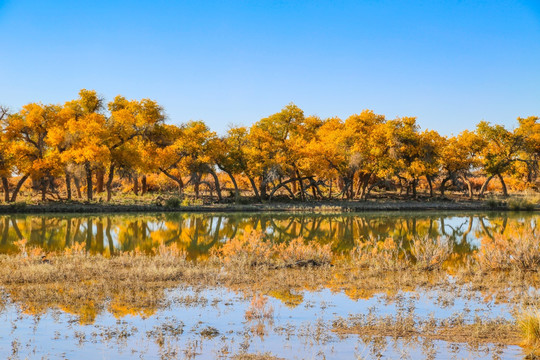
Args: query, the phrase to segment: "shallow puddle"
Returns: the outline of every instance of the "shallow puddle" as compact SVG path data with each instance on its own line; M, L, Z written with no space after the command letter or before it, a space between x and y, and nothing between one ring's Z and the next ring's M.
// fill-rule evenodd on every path
M500 358L507 359L523 358L520 346L474 345L418 338L409 339L384 336L341 335L333 331L333 325L336 320L369 314L375 318L405 314L415 319L463 317L466 323L474 322L475 316L485 320L500 317L512 319L510 305L485 302L481 294L469 292L455 296L440 290L421 292L402 292L390 299L385 295L377 295L369 299L352 300L342 292L334 293L327 289L314 292L305 291L298 294L303 300L294 304L269 296L263 296L265 303L254 308L252 296L220 288L195 291L190 288L177 288L167 292L168 306L148 316L137 314L114 315L109 312L99 313L91 323L81 323L80 317L56 308L39 315L27 314L8 300L0 315L0 358L25 358L114 359L149 358L227 359L242 353L258 354L269 353L274 356L289 359L417 358L458 359ZM259 311L263 316L252 316Z

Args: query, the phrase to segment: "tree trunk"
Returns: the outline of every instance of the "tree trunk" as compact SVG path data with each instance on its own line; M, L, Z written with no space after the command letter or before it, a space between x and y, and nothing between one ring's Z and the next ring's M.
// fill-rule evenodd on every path
M209 174L213 177L216 189L216 192L218 197L218 201L222 201L222 197L220 185L219 180L217 175L213 169L210 169Z
M184 186L184 184L181 178L182 177L177 177L169 173L168 171L161 168L159 168L160 171L172 180L176 182L178 186L180 196L182 194Z
M96 171L96 193L102 193L104 190L104 178L105 174L104 169L100 168L99 167Z
M440 187L440 192L441 196L444 196L445 194L445 187L447 182L451 179L450 177L446 177L446 178L442 180Z
M4 200L5 202L9 202L9 182L7 178L8 177L2 177L1 180L2 180L2 184L4 193Z
M412 188L412 195L415 200L417 197L417 179L413 179L411 184Z
M195 198L199 200L200 179L201 181L200 176L197 175L199 174L193 174L191 178L192 178L194 187L195 194Z
M111 200L112 196L112 184L114 176L115 165L113 164L112 163L109 167L109 170L108 177L106 185L107 195L107 202L109 202Z
M368 173L370 174L365 174L359 178L359 186L357 191L357 195L360 195L360 198L366 200L367 196L366 191L373 173Z
M306 200L305 191L303 183L303 179L302 179L298 170L297 168L296 170L295 170L298 181L299 187L300 187L301 201L303 201L304 202Z
M67 200L71 200L72 199L71 182L71 174L67 171L65 171L65 178L66 188Z
M232 182L235 190L235 203L238 203L239 201L240 196L238 186L236 181L232 173L228 171L221 169L228 175Z
M261 176L259 189L260 199L263 200L267 200L268 196L267 195L267 183L264 178L265 177Z
M319 199L323 199L324 197L324 196L316 181L315 181L313 177L309 177L308 179L310 183L310 187L311 186L314 198Z
M253 178L249 176L248 177L249 180L255 195L258 200L260 201L262 200L258 191L257 187Z
M85 168L87 184L87 200L90 201L93 199L93 193L92 174L92 170L89 162L86 162L85 164Z
M502 188L504 197L508 197L508 194L507 187L504 180L502 175L499 172L497 175L500 181Z
M470 200L474 199L473 198L473 189L471 181L464 176L460 176L463 181L464 181L467 186L468 190L468 195Z
M141 195L145 195L147 193L148 189L147 183L147 179L146 175L143 175L141 181Z
M46 195L47 185L47 178L45 177L41 179L41 199L43 203L46 199Z
M332 189L333 184L333 180L331 177L329 180L329 192L328 199L331 200L332 200L332 193L333 187Z
M292 191L295 195L297 192L297 184L296 182L292 182Z
M433 195L433 187L432 180L430 175L426 175L426 179L428 183L430 195L430 197L433 197L434 193Z
M140 195L139 194L139 184L138 175L136 172L133 177L133 191L136 196Z
M283 187L287 189L291 195L294 200L295 196L294 191L287 187L287 184L291 183L294 184L300 179L294 178L289 178L288 180L281 182L273 188L268 197L270 201L271 200L276 192L278 190ZM304 180L309 179L309 177L305 177L300 180Z
M495 175L492 175L488 177L482 186L480 190L479 197L480 198L484 196L484 193L487 188L487 187L489 183Z
M76 176L74 176L73 179L77 193L78 198L81 199L82 199L81 186L79 178Z
M13 191L11 199L11 202L15 202L20 189L29 176L29 174L26 174L18 181L14 190Z

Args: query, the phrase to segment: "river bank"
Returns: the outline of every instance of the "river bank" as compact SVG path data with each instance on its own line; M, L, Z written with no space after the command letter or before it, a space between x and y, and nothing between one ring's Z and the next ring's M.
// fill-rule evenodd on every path
M25 203L0 204L0 214L25 213L115 213L138 212L314 212L318 213L329 212L350 212L395 211L399 212L412 211L488 211L525 210L540 211L540 204L530 205L525 208L513 207L509 203L502 200L451 200L381 200L359 201L328 201L306 202L272 202L245 204L223 203L211 203L199 205L168 204L167 202L145 201L133 203L75 202L53 202L29 204Z

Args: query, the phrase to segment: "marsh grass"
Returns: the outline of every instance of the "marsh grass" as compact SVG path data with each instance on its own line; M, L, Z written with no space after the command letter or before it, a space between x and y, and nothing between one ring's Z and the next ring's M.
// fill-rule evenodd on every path
M360 241L357 246L351 253L351 262L363 268L382 271L402 271L414 269L418 269L422 271L430 271L441 268L444 262L450 257L452 249L448 238L440 236L434 238L426 236L413 238L410 242L409 248L407 250L403 240L397 240L393 238L386 238L382 240L378 240L374 238L370 238Z
M243 236L234 238L225 243L222 247L214 251L214 255L221 259L226 263L231 263L237 265L246 265L251 267L258 266L266 266L276 268L285 268L311 266L318 266L330 264L333 256L330 245L323 245L313 242L306 243L303 238L296 238L286 243L279 244L265 239L262 232L252 231Z
M476 255L476 259L481 268L485 270L509 270L532 271L538 271L540 264L540 238L531 227L529 224L520 229L514 229L511 234L495 234L491 236L484 236L482 239L482 245L479 251Z
M255 294L252 299L249 308L246 310L245 317L248 321L257 320L261 321L267 319L273 318L274 313L274 309L268 302L268 298L261 294Z
M522 338L522 345L528 350L531 355L538 356L540 353L540 310L537 308L532 308L530 307L523 310L519 313L517 317L517 321Z
M108 258L101 255L89 255L83 243L76 243L61 252L47 254L48 262L43 262L43 249L29 247L25 241L20 241L18 255L0 255L0 284L3 294L0 298L0 311L6 300L18 304L26 314L42 314L51 308L77 315L80 323L89 324L104 310L119 318L129 314L147 317L175 302L191 306L206 304L200 296L166 297L167 289L188 286L194 290L212 287L222 287L254 296L244 318L255 323L272 319L273 313L267 298L272 296L296 307L302 301L301 292L325 289L344 293L352 299L367 299L381 293L389 299L398 299L401 293L436 289L448 294L459 292L480 293L485 300L515 304L533 303L539 300L529 293L529 288L540 288L540 280L537 272L521 269L538 269L540 250L529 229L524 228L520 236L493 239L490 253L481 253L449 276L442 266L450 254L447 238L417 238L412 241L409 250L404 249L403 244L390 239L364 241L350 258L333 255L328 246L306 243L301 238L281 245L266 241L261 233L251 233L243 238L227 242L209 259L196 262L187 260L185 253L173 245L160 244L151 254L138 251L124 252ZM338 321L332 326L336 333L356 333L405 338L422 337L441 340L480 343L495 342L519 344L522 317L517 324L509 320L479 318L467 324L458 318L436 321L432 319L418 319L405 307L392 317L360 317ZM533 329L539 322L537 313L527 319L527 328ZM254 333L262 336L265 330L259 327ZM535 331L522 332L525 339ZM177 327L173 332L182 333ZM440 302L452 302L451 298Z
M279 358L271 355L270 353L256 354L250 354L244 353L246 354L238 354L233 356L232 359L235 360L283 360L283 358Z
M414 239L411 244L411 252L415 259L415 265L421 270L426 271L430 271L441 268L442 264L450 257L452 250L450 240L446 237L440 237L432 238L428 236L424 236L426 237Z
M339 334L358 334L372 336L386 336L391 338L440 340L452 343L466 343L476 346L482 344L491 343L503 345L520 345L521 337L515 322L500 318L489 318L475 317L471 322L465 322L461 315L455 315L445 319L437 319L431 318L423 319L411 313L402 313L398 312L395 316L376 316L372 314L352 316L346 319L340 318L333 322L333 331Z

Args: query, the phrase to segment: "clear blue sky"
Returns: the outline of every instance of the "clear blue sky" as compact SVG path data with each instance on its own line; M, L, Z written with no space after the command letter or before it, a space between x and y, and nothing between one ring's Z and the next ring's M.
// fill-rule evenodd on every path
M201 119L222 134L231 123L247 125L277 111L290 102L294 102L308 114L346 117L367 107L390 118L397 116L417 116L422 128L436 129L444 134L457 133L483 120L512 127L517 116L540 115L540 1L404 1L262 1L248 0L226 1L86 1L0 0L0 103L16 110L26 102L61 103L75 97L80 88L94 89L109 100L119 93L129 98L150 97L164 106L172 123Z

